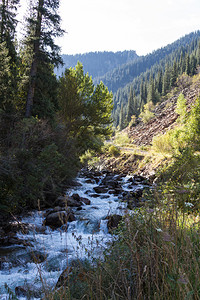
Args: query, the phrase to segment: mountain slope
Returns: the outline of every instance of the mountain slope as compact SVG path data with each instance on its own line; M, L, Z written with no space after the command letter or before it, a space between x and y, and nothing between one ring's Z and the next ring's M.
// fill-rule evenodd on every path
M200 74L198 74L192 78L185 75L180 77L178 83L178 87L171 91L172 96L165 101L158 105L156 107L154 111L154 117L146 123L141 122L134 127L127 127L124 131L128 133L129 138L131 139L132 143L139 146L146 145L151 145L153 137L159 135L163 134L167 131L172 128L176 125L176 120L178 116L175 110L178 97L181 92L187 100L188 110L200 94Z
M80 61L83 65L83 67L84 71L89 73L93 78L101 76L110 71L123 64L131 62L138 58L138 56L134 50L130 50L132 51L115 52L117 53L111 52L91 52L83 54L69 55L62 55L64 66L56 70L55 71L57 76L59 76L64 72L65 68L75 67L78 61Z
M171 54L177 49L181 47L185 47L198 37L200 38L200 30L189 34L172 43L145 56L143 56L134 61L125 64L108 73L101 77L97 78L96 82L102 81L108 88L108 89L114 93L120 88L124 87L131 82L138 76L149 69L154 65L158 63L163 59Z

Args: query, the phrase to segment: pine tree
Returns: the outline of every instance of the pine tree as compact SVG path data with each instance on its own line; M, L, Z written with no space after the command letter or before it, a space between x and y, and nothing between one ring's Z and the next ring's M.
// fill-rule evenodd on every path
M9 55L13 61L16 57L16 52L14 44L15 33L16 29L17 22L16 17L17 10L19 3L20 0L2 0L2 2L0 5L0 15L1 19L0 20L0 43L5 42L6 42L6 46L9 50Z
M10 79L11 81L10 74L10 58L8 54L9 51L8 50L6 46L6 45L5 41L4 43L0 43L0 109L6 110L6 107L8 104L10 93Z
M197 64L200 65L200 43L199 41L198 46L196 53L197 60Z
M185 64L186 68L185 66L185 71L187 75L190 75L190 58L188 54L188 52L185 57Z
M31 6L31 13L29 18L27 19L28 23L28 30L26 38L26 44L31 50L30 72L29 79L29 84L26 102L26 109L25 116L30 117L32 113L32 108L35 96L36 95L35 91L38 87L39 84L38 79L38 67L40 64L40 68L48 64L52 64L57 67L62 61L59 53L60 49L54 42L54 38L62 35L63 31L60 27L60 17L57 13L59 6L59 0L35 0L36 2L34 6Z
M165 95L169 89L170 87L170 70L168 62L165 67L165 71L163 77L163 81L162 94Z
M156 87L160 95L161 93L162 95L162 83L163 73L161 68L158 72L157 78L157 82Z
M174 60L174 61L171 74L170 81L170 86L173 87L175 86L176 80L178 76L177 65L176 60Z
M2 89L1 92L1 96L0 105L7 113L11 113L14 108L14 103L17 96L18 90L18 59L14 41L15 37L15 33L17 22L16 17L19 0L2 0L0 7L0 36L1 68L0 83ZM2 87L6 82L6 88Z
M133 89L131 86L128 100L127 111L126 119L127 125L131 120L131 116L135 113L134 108L134 96Z
M124 129L124 110L123 103L121 103L120 113L119 120L119 129L120 131Z
M190 61L190 71L191 75L194 75L196 73L197 63L197 58L193 55L192 54Z
M155 103L156 99L155 98L155 87L154 80L152 75L152 73L150 77L148 89L147 102L150 102Z

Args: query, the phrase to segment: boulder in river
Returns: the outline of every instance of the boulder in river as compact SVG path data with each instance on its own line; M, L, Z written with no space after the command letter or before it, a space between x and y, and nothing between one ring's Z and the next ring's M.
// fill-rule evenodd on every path
M47 215L44 221L44 224L51 227L56 228L60 227L68 222L70 222L75 221L75 217L73 213L69 210L67 211L69 212L65 211L53 212Z
M122 219L122 216L117 214L116 214L106 217L108 218L108 222L107 225L109 231L111 231L117 228Z
M90 205L91 203L91 201L87 198L81 197L80 200L81 198L81 202L87 205Z
M28 293L26 289L25 288L21 286L17 286L16 288L15 286L15 293L17 297L26 297Z
M99 194L103 193L107 193L108 189L103 186L97 186L93 188L96 193Z

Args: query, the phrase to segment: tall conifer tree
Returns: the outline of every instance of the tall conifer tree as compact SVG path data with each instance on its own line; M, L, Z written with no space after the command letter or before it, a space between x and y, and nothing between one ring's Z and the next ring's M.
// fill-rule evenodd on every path
M34 5L31 6L31 13L28 19L28 30L26 40L26 42L31 50L30 72L29 79L29 84L26 102L26 107L25 116L29 118L32 114L32 110L34 101L39 101L39 99L35 99L36 94L36 90L39 84L38 77L39 71L41 72L42 65L44 67L43 72L47 67L47 73L51 74L50 73L48 65L51 64L54 66L58 66L62 61L60 54L60 49L54 42L54 38L58 37L62 35L64 31L60 27L60 23L61 19L57 12L59 7L59 0L35 0Z

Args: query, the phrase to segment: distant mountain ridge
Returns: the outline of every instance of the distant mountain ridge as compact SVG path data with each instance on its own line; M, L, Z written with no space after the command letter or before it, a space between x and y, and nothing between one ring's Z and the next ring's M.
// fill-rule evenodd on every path
M114 93L120 88L122 88L129 84L133 82L134 78L145 72L153 66L155 65L159 65L160 61L164 59L178 49L185 47L190 44L192 40L200 36L200 31L196 31L184 36L172 43L166 46L154 51L151 53L144 56L140 56L137 60L125 63L126 64L122 65L98 78L96 78L95 83L99 83L101 80L108 88L108 89Z
M80 61L83 65L84 72L88 72L90 76L94 79L94 78L102 76L120 66L134 61L139 57L134 50L126 51L128 50L125 51L111 52L106 51L102 52L91 52L83 54L69 55L62 55L63 63L64 61L64 66L59 68L55 70L55 72L57 76L61 76L63 72L64 72L66 68L75 67L78 61Z

